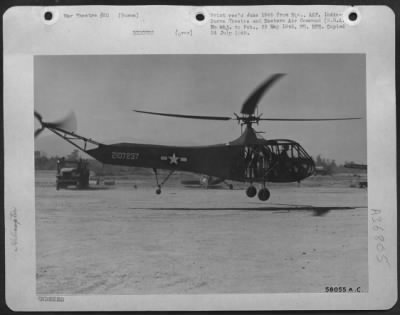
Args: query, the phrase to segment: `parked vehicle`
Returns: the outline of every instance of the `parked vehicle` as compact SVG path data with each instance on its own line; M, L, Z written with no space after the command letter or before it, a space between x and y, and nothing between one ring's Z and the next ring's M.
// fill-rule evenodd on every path
M77 161L69 160L65 160L65 158L61 158L61 159L57 161L57 165L56 188L58 190L64 188L64 189L70 186L76 186L76 188L81 189L88 188L89 184L89 177L90 173L87 164L87 162L81 159Z

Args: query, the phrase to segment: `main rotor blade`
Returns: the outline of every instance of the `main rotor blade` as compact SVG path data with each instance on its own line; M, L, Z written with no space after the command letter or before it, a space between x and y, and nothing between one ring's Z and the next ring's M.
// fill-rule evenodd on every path
M253 115L255 111L255 109L261 98L268 89L278 80L283 76L286 74L278 73L271 76L254 91L253 92L244 103L242 106L241 113L244 114Z
M231 117L221 116L205 116L189 115L173 114L167 113L153 112L138 110L134 110L135 112L152 115L156 115L163 116L181 118L195 119L212 120L219 120L223 121L232 120L232 118Z
M350 120L357 120L362 118L357 117L359 118L309 118L298 118L294 119L286 118L261 118L258 120L263 121L331 121Z

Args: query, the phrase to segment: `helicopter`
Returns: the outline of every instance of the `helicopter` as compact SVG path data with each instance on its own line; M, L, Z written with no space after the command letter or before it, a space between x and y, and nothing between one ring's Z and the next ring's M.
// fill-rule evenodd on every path
M35 138L45 129L49 130L97 160L105 164L149 168L153 170L156 182L156 194L161 194L163 186L174 172L183 171L195 173L221 179L249 183L245 194L251 198L257 195L260 201L267 201L270 197L270 192L265 183L270 182L284 183L293 182L300 182L315 173L315 165L313 159L298 142L288 139L265 139L252 126L263 121L324 121L361 119L359 118L265 118L260 114L256 114L257 107L264 94L279 80L286 74L276 73L269 77L251 93L242 105L240 113L233 116L206 116L166 113L139 110L135 109L135 112L142 114L179 118L202 120L225 121L237 121L242 131L239 137L229 142L220 144L200 146L174 146L147 144L125 143L104 144L75 133L76 127L76 118L73 112L64 119L54 122L45 122L40 114L36 110L34 114L41 127L35 131ZM161 179L158 170L168 170L167 175ZM255 184L260 184L258 191Z

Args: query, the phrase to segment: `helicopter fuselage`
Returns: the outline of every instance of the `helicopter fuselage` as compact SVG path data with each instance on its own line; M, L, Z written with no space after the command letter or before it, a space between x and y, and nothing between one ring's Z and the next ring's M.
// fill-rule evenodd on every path
M313 174L315 168L313 160L296 141L284 139L266 140L257 136L252 128L247 128L240 138L228 143L206 146L193 146L189 147L125 143L120 143L108 145L100 144L97 148L85 151L91 156L105 164L110 164L157 169L184 171L207 175L230 180L245 182L298 182Z

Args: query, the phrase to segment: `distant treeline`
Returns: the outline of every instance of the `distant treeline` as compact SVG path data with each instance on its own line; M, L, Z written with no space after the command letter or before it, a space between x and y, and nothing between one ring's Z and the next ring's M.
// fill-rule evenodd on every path
M338 166L335 161L336 160L332 160L324 158L320 155L319 155L315 158L313 158L316 166L321 168L322 169L321 173L332 174L339 172L341 172L342 171L338 168L343 168L344 170L348 170L342 166Z
M104 164L94 159L85 159L89 165L89 169L97 175L100 176L120 175L139 174L152 174L152 170L134 167L120 166ZM357 173L358 170L345 168L343 164L337 165L335 160L331 160L318 155L317 157L313 158L316 165L320 169L322 174L349 173ZM44 153L39 154L38 151L35 155L35 170L57 170L57 162L61 157L56 156L48 157ZM68 160L80 160L79 151L75 149L69 155L65 157ZM347 162L346 160L345 164L354 162Z

